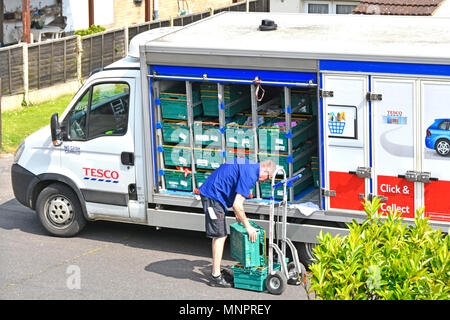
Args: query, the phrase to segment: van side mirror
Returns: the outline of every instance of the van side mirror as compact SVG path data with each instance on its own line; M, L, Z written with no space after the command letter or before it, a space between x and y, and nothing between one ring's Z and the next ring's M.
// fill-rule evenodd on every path
M54 146L58 146L62 144L61 137L61 128L58 119L58 113L54 113L51 117L50 126L51 131L51 135L52 141Z

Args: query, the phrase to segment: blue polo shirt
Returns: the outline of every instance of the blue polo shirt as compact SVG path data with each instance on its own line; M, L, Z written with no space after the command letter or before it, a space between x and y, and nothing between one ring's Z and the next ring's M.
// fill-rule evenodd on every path
M259 179L260 168L260 164L246 159L237 158L223 164L209 176L199 189L201 195L205 196L214 200L218 201L223 205L225 209L232 207L235 199L236 193L238 193L247 198L249 197L251 189Z

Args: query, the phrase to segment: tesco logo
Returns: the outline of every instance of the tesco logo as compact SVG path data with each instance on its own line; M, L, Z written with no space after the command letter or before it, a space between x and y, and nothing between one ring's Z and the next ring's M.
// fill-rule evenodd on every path
M86 177L87 176L97 178L101 178L112 179L117 180L119 177L119 173L116 171L99 169L91 168L83 168Z

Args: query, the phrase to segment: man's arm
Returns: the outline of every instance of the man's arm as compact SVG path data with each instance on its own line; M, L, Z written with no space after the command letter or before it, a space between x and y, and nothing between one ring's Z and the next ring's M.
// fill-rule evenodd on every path
M249 221L245 215L244 206L245 197L238 193L237 192L233 205L233 209L235 213L237 221L242 223L246 230L249 235L249 239L251 242L255 242L257 238L257 229L256 229L250 225Z

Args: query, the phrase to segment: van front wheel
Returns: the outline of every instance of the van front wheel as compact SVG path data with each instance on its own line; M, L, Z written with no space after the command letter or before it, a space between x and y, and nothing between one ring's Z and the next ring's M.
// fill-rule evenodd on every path
M36 206L36 211L43 227L52 235L63 237L70 237L75 235L81 231L87 223L83 215L80 203L75 193L66 185L58 183L55 183L48 186L42 190L37 199Z

